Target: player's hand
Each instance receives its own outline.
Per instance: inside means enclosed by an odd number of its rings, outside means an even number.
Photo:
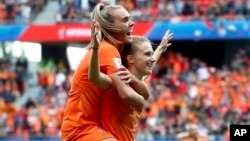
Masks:
[[[126,84],[133,83],[135,80],[135,76],[129,72],[127,68],[123,67],[122,67],[118,69],[118,73],[117,73],[121,80]]]
[[[93,19],[91,26],[91,36],[93,40],[93,44],[92,48],[94,49],[98,49],[99,48],[99,44],[101,40],[101,34],[100,27],[99,23],[94,20]]]
[[[163,38],[162,39],[162,40],[159,46],[157,47],[160,49],[164,52],[165,52],[167,48],[172,44],[168,42],[172,39],[173,35],[173,33],[172,33],[168,30],[167,30]]]

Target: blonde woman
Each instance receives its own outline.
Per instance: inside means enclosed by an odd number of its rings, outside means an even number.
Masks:
[[[130,14],[122,6],[116,5],[108,5],[98,4],[95,8],[93,14],[94,19],[99,23],[103,38],[100,44],[99,52],[100,60],[100,68],[97,68],[94,70],[102,72],[100,75],[92,76],[88,76],[89,63],[92,52],[94,53],[96,48],[92,48],[88,51],[86,55],[81,61],[78,67],[75,72],[70,92],[68,97],[66,106],[65,108],[63,121],[61,129],[62,137],[62,141],[113,141],[117,139],[111,134],[103,129],[101,125],[101,121],[100,117],[101,113],[101,103],[103,94],[105,89],[108,89],[111,85],[111,81],[106,81],[105,76],[113,74],[121,67],[121,58],[119,52],[124,45],[130,43],[132,40],[131,34],[133,30],[134,22],[130,18]],[[131,86],[135,91],[139,93],[145,97],[148,97],[149,93],[148,90],[143,82],[135,78],[131,84]],[[132,100],[134,104],[140,103],[142,99],[137,97],[129,97],[129,94],[127,97]],[[92,47],[94,42],[93,43],[93,39],[88,47]]]

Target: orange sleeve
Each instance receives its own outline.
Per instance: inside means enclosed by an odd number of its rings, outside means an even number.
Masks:
[[[99,52],[100,67],[101,71],[102,72],[109,75],[110,74],[111,74],[117,71],[118,68],[121,67],[122,63],[121,65],[121,58],[119,53],[116,47],[113,46],[109,44],[105,43],[102,42]]]

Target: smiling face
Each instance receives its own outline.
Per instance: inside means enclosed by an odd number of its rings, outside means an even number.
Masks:
[[[153,54],[154,52],[149,40],[145,37],[141,36],[132,36],[132,43],[133,44],[124,46],[121,52],[121,54],[122,64],[129,69],[129,71],[133,74],[139,79],[146,75],[150,75],[152,72],[155,61],[153,58]]]
[[[125,44],[133,42],[132,41],[132,39],[131,34],[133,30],[134,23],[131,19],[131,17],[127,10],[125,10],[122,6],[121,8],[113,10],[110,14],[112,17],[114,26],[115,26],[121,30],[119,32],[115,31],[109,31],[109,34],[117,40],[120,41]]]
[[[118,5],[105,5],[101,3],[98,3],[93,12],[93,19],[99,23],[101,32],[102,32],[103,38],[107,40],[109,43],[113,44],[118,47],[121,47],[132,42],[132,41],[131,34],[133,30],[134,23],[131,19],[131,17],[127,10],[125,10],[122,6]]]
[[[134,67],[137,71],[137,72],[143,76],[146,75],[150,75],[152,73],[153,67],[155,60],[153,58],[153,54],[154,52],[150,43],[145,41],[139,44],[135,46],[137,46],[137,50],[135,52],[131,57],[131,67]]]

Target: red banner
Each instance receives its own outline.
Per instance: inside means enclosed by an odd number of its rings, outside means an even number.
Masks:
[[[19,40],[23,41],[27,41],[46,42],[54,42],[73,41],[88,41],[90,40],[91,32],[91,28],[90,30],[91,25],[89,24],[59,24],[57,25],[33,25],[29,26],[25,32],[23,33],[19,39]]]
[[[140,23],[135,23],[134,28],[133,35],[136,35],[147,36],[148,32],[150,32],[151,28],[155,25],[154,24],[153,22],[144,22]]]
[[[91,31],[91,24],[87,23],[83,23],[85,24],[68,24],[48,25],[30,25],[23,33],[18,40],[22,41],[41,42],[75,42],[73,41],[82,42],[86,42],[90,41]],[[153,25],[153,23],[136,23],[135,25],[133,34],[136,35],[146,35],[149,30]]]

